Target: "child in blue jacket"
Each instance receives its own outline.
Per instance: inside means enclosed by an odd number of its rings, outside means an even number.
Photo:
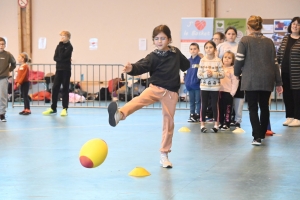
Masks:
[[[189,50],[191,56],[189,59],[190,63],[190,67],[187,71],[187,73],[185,77],[185,85],[187,90],[189,94],[190,111],[190,115],[188,121],[189,122],[198,122],[200,118],[200,79],[197,77],[198,67],[201,59],[199,55],[199,45],[196,43],[191,43]]]

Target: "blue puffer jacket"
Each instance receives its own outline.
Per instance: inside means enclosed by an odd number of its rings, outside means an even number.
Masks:
[[[185,84],[186,88],[188,91],[193,90],[200,90],[200,78],[199,80],[197,76],[198,68],[199,67],[195,67],[192,65],[199,65],[201,59],[198,55],[194,58],[190,57],[189,59],[190,63],[190,67],[187,71],[187,73],[185,77]]]

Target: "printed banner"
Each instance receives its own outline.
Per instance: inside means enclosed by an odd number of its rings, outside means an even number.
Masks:
[[[220,32],[225,33],[226,28],[230,26],[232,26],[236,28],[237,30],[237,35],[236,42],[240,42],[239,41],[244,35],[246,35],[247,26],[246,25],[246,19],[239,18],[235,19],[229,18],[228,19],[224,18],[215,18],[214,21],[214,32]]]
[[[182,18],[181,33],[181,50],[184,55],[188,58],[190,57],[189,49],[189,45],[192,43],[198,43],[200,48],[200,52],[204,55],[204,43],[212,38],[213,34],[213,18]]]

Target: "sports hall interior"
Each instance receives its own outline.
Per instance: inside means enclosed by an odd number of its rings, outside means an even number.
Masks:
[[[244,106],[242,125],[243,133],[224,132],[212,133],[201,133],[199,123],[188,123],[189,110],[186,102],[178,102],[174,121],[175,125],[172,150],[169,157],[174,167],[170,169],[162,168],[159,163],[161,134],[162,130],[162,114],[158,104],[142,109],[134,113],[115,127],[111,127],[108,123],[107,105],[110,101],[103,101],[99,104],[88,103],[69,106],[67,117],[55,116],[43,116],[42,112],[51,105],[44,102],[32,105],[32,115],[21,116],[22,104],[8,102],[7,114],[7,122],[0,122],[0,200],[50,199],[55,200],[65,199],[76,200],[94,199],[115,200],[180,200],[184,199],[199,200],[246,200],[251,199],[260,200],[299,199],[300,191],[298,184],[300,184],[300,156],[299,152],[300,128],[282,126],[285,116],[282,100],[272,101],[270,118],[273,135],[266,137],[262,146],[251,146],[252,131],[246,102]],[[250,1],[242,0],[179,0],[175,1],[163,0],[133,0],[129,1],[119,0],[53,0],[49,1],[35,0],[22,0],[29,3],[27,8],[20,8],[17,0],[0,0],[0,36],[7,38],[7,50],[17,57],[20,52],[28,50],[34,64],[45,64],[54,65],[53,55],[60,38],[59,34],[63,29],[71,32],[71,42],[74,48],[72,59],[74,65],[114,65],[121,66],[127,62],[134,63],[155,49],[152,40],[152,29],[158,25],[165,24],[171,28],[173,46],[180,47],[181,19],[194,17],[247,18],[251,15],[258,15],[265,19],[290,19],[299,15],[299,0],[280,1],[254,0]],[[105,160],[100,166],[91,169],[85,168],[79,163],[79,153],[84,143],[95,138],[103,139],[108,144],[108,154]],[[140,177],[129,176],[129,174],[135,167],[142,167],[150,172],[150,176]],[[93,50],[89,49],[89,38],[98,38],[98,48]],[[139,38],[146,38],[146,50],[139,50]],[[43,50],[38,47],[40,37],[46,38],[46,46]],[[191,132],[178,131],[183,127],[187,127]],[[111,74],[118,76],[121,68]],[[104,77],[96,77],[98,82]]]

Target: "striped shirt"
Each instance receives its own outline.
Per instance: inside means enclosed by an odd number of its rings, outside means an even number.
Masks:
[[[289,70],[290,74],[291,86],[290,84],[291,89],[300,89],[300,37],[295,43],[290,50],[290,61]],[[283,38],[281,45],[278,50],[277,55],[279,64],[282,64],[282,62],[284,58],[285,53],[287,44],[289,39],[290,39],[290,35],[288,35]]]

